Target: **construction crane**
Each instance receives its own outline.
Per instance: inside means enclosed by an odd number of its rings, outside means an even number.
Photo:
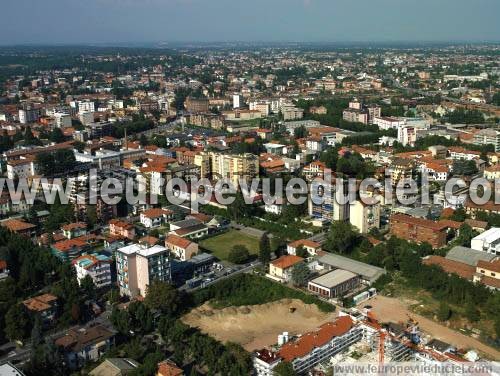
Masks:
[[[385,356],[385,342],[386,334],[385,330],[380,330],[379,333],[379,346],[378,350],[379,354],[379,365],[383,365]]]

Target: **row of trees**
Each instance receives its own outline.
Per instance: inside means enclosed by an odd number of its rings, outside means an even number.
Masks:
[[[22,303],[23,300],[33,295],[39,294],[40,290],[48,291],[58,297],[59,303],[59,310],[57,314],[59,327],[65,327],[69,325],[84,322],[90,318],[90,311],[85,301],[96,298],[95,287],[91,279],[87,277],[79,286],[73,267],[62,263],[45,248],[34,246],[29,239],[11,233],[0,227],[0,259],[5,260],[10,271],[9,277],[0,282],[0,341],[11,340],[22,340],[30,338],[32,331],[39,331],[38,324],[39,317],[28,312]]]
[[[362,261],[385,268],[390,272],[396,272],[402,275],[410,286],[424,289],[432,294],[436,299],[442,303],[437,316],[444,321],[452,314],[449,304],[464,307],[464,312],[467,318],[472,321],[477,321],[482,318],[493,322],[497,336],[500,336],[500,319],[497,314],[500,307],[500,293],[488,289],[484,286],[464,279],[455,274],[445,274],[440,267],[422,264],[422,257],[436,253],[428,243],[416,244],[392,236],[387,242],[379,244],[373,247],[362,257]]]

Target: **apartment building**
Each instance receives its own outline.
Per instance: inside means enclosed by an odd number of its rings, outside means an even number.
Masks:
[[[401,122],[398,118],[390,117],[375,117],[373,121],[373,124],[377,125],[381,130],[398,129],[399,129]]]
[[[480,251],[486,252],[491,254],[500,255],[500,228],[496,227],[489,228],[490,229],[471,239],[471,248],[475,250]]]
[[[210,154],[212,174],[212,177],[227,178],[231,180],[236,186],[239,179],[249,180],[258,176],[259,170],[259,158],[255,155],[247,153],[239,155],[223,154],[212,152]]]
[[[253,360],[254,370],[257,376],[270,376],[274,375],[273,370],[277,365],[283,361],[291,363],[296,374],[304,374],[311,369],[320,363],[343,351],[353,344],[359,341],[363,338],[363,327],[356,324],[350,316],[340,316],[335,321],[324,324],[317,331],[304,334],[297,339],[286,343],[276,352],[264,349],[256,352]]]
[[[33,106],[35,105],[27,104],[23,104],[21,109],[19,109],[18,113],[19,121],[21,124],[25,124],[37,122],[40,117],[40,108]]]
[[[195,98],[189,97],[185,100],[184,105],[185,109],[189,112],[196,113],[200,113],[198,112],[204,113],[209,111],[209,100],[205,98]]]
[[[171,282],[171,265],[169,256],[169,252],[165,247],[157,245],[150,247],[146,245],[133,244],[117,249],[116,260],[117,276],[120,294],[133,298],[139,296],[145,297],[148,285],[154,280],[158,280],[167,282]]]
[[[293,106],[283,106],[281,109],[282,116],[284,121],[291,121],[298,120],[302,119],[304,114],[304,109]]]
[[[329,183],[323,180],[314,179],[310,184],[310,195],[308,195],[308,213],[313,219],[325,223],[340,220],[349,220],[349,205],[345,199],[347,198],[340,197],[340,191],[337,195],[337,190],[334,182]],[[344,189],[345,195],[347,195],[347,189]]]
[[[361,234],[365,234],[369,233],[373,229],[378,229],[380,226],[380,216],[381,206],[378,200],[370,198],[371,199],[366,198],[363,200],[357,200],[349,205],[350,212],[349,219],[351,224],[358,229]]]
[[[400,238],[419,243],[426,242],[430,244],[434,248],[440,248],[446,245],[447,231],[447,224],[441,221],[437,222],[421,218],[417,218],[402,214],[394,214],[391,218],[391,226],[390,233],[395,236]]]
[[[403,125],[398,128],[398,142],[399,142],[404,146],[411,145],[409,146],[414,146],[415,143],[417,139],[417,129],[415,126],[407,125]]]
[[[415,164],[413,160],[405,158],[393,158],[390,165],[389,169],[392,186],[396,186],[400,181],[407,181],[413,178],[413,171],[415,167]]]
[[[343,111],[343,118],[345,121],[352,122],[360,122],[358,123],[368,124],[368,121],[369,117],[368,113],[362,110],[354,108],[348,108]]]
[[[83,255],[73,260],[72,263],[76,271],[76,275],[79,283],[86,277],[89,276],[92,280],[97,288],[99,288],[111,286],[112,281],[111,266],[112,258],[101,254],[86,254],[88,255]]]
[[[478,144],[483,145],[491,144],[494,145],[495,149],[496,152],[500,151],[500,131],[499,131],[495,129],[483,129],[474,134],[473,138],[474,144]]]

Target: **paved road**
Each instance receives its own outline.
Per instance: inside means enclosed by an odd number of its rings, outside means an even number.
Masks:
[[[210,282],[206,283],[202,286],[198,286],[193,288],[188,288],[187,285],[183,285],[178,289],[182,291],[190,292],[203,288],[207,287],[222,280],[232,277],[238,274],[251,272],[255,268],[260,265],[261,265],[261,261],[253,261],[252,263],[246,264],[242,266],[239,266],[242,268],[234,271],[234,267],[232,267],[233,271],[229,274],[225,275],[222,275],[215,279]]]

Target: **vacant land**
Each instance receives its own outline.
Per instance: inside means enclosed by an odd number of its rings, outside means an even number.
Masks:
[[[420,329],[426,334],[451,344],[459,348],[470,349],[474,349],[486,354],[487,357],[494,359],[500,359],[500,351],[497,350],[475,339],[455,331],[434,321],[417,314],[411,312],[409,308],[414,302],[406,299],[394,298],[379,295],[369,300],[364,302],[359,306],[371,305],[376,316],[380,321],[387,322],[406,322],[409,316],[418,321]]]
[[[221,260],[226,260],[231,249],[236,245],[241,245],[246,247],[250,253],[256,255],[259,251],[259,245],[260,239],[252,236],[244,232],[236,230],[231,230],[223,234],[206,239],[200,242],[200,246],[211,252],[213,255]]]
[[[324,323],[332,320],[336,317],[336,313],[327,313],[320,311],[315,304],[306,304],[297,299],[283,299],[274,302],[258,305],[231,307],[216,310],[207,303],[195,309],[183,317],[182,321],[188,325],[194,327],[224,343],[228,341],[241,344],[248,351],[253,351],[277,343],[277,336],[286,330],[291,335],[301,334],[314,330]]]

